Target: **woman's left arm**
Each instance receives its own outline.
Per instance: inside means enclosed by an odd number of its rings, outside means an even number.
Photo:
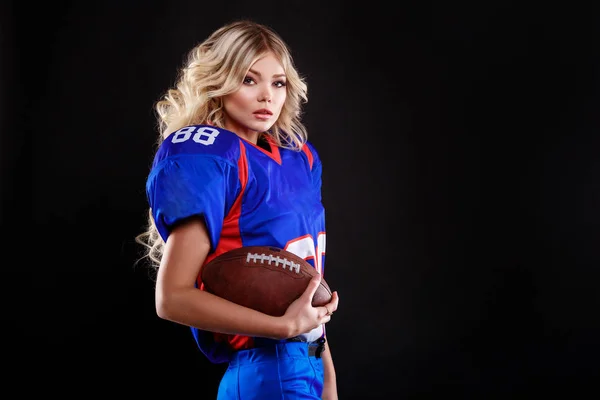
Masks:
[[[324,372],[324,381],[322,397],[323,400],[338,400],[336,379],[336,375],[332,357],[328,341],[326,341],[324,350],[321,355],[323,364]]]

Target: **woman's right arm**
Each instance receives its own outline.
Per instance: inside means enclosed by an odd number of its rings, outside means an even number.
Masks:
[[[324,307],[312,307],[310,300],[318,285],[318,280],[313,280],[302,297],[298,299],[283,317],[274,317],[236,304],[195,287],[196,280],[210,249],[210,240],[205,226],[201,218],[192,218],[174,228],[166,241],[163,255],[157,278],[156,291],[156,310],[159,317],[171,321],[205,330],[214,332],[281,339],[292,337],[311,330],[330,319]],[[337,294],[328,306],[331,311],[337,309]]]

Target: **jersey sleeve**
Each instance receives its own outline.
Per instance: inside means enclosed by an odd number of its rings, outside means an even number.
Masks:
[[[211,147],[201,143],[186,144],[175,141],[175,144],[165,144],[170,148],[157,152],[159,160],[154,163],[146,184],[146,192],[153,218],[160,236],[166,241],[171,231],[176,225],[193,216],[201,217],[205,222],[211,242],[211,252],[217,247],[223,224],[224,217],[231,208],[241,188],[237,164],[231,154],[225,157],[219,146]],[[174,146],[180,146],[181,150]]]

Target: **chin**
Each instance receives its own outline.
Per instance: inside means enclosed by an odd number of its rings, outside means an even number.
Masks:
[[[248,128],[257,132],[264,132],[270,129],[274,124],[275,123],[267,122],[258,122],[260,123],[253,122],[255,123],[248,124]]]

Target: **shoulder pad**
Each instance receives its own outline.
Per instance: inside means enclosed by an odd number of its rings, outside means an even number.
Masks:
[[[161,144],[156,154],[153,166],[161,161],[176,155],[192,154],[214,156],[233,162],[237,162],[240,154],[240,139],[235,133],[221,128],[207,125],[190,125],[182,128],[170,134]]]
[[[303,151],[306,155],[311,169],[315,166],[319,166],[321,163],[321,161],[317,151],[313,144],[308,141],[303,145],[302,149]]]

